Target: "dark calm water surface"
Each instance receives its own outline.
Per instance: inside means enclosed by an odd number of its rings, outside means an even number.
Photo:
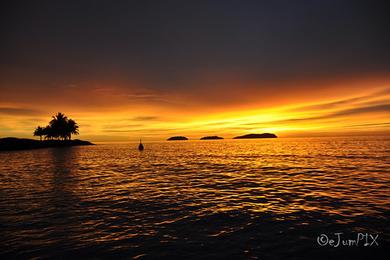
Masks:
[[[228,259],[314,259],[338,256],[367,256],[385,251],[390,241],[390,137],[356,138],[318,138],[242,140],[186,141],[145,143],[146,151],[138,152],[136,143],[117,144],[7,152],[0,152],[0,257],[5,258],[62,257],[159,259],[163,258]],[[355,239],[359,232],[378,236],[375,245],[364,247],[363,242],[356,246],[319,246],[317,239],[322,233],[336,240],[335,232],[341,232],[344,239]]]

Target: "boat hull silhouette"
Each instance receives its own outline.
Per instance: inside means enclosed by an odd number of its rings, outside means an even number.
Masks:
[[[144,147],[140,138],[140,142],[138,148],[139,151],[143,151],[144,149]]]

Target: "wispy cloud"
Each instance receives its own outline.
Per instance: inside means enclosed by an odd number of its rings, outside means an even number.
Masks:
[[[342,99],[340,100],[311,105],[306,106],[302,106],[289,110],[291,111],[295,111],[299,112],[301,111],[326,110],[333,109],[342,108],[346,106],[357,104],[364,102],[367,102],[373,99],[383,98],[389,95],[390,95],[390,88],[386,88],[367,95],[363,95],[358,97]],[[385,99],[385,101],[389,101],[387,100]]]
[[[348,116],[352,115],[368,113],[385,112],[390,112],[390,104],[379,104],[381,105],[368,106],[364,107],[360,107],[349,109],[344,110],[325,116],[322,117],[324,118],[335,117]]]
[[[359,124],[355,124],[347,126],[345,127],[390,127],[390,122],[386,122],[382,123],[371,123]]]
[[[367,99],[364,95],[363,97],[359,97],[353,98],[330,102],[312,105],[304,106],[293,109],[290,111],[305,111],[320,110],[324,110],[338,108],[341,106],[345,106],[348,105],[353,104],[360,101],[364,101]]]
[[[325,114],[325,115],[309,117],[295,118],[286,119],[282,120],[277,120],[266,123],[288,124],[295,123],[300,123],[314,121],[332,119],[334,119],[347,116],[352,116],[370,113],[386,112],[390,112],[390,104],[385,104],[383,105],[379,105],[360,107],[342,110],[332,113]],[[251,125],[257,124],[255,123],[251,123]],[[247,125],[249,124],[245,124],[243,125]]]
[[[28,108],[22,108],[4,107],[0,107],[0,114],[19,116],[17,115],[23,116],[42,115],[43,113],[42,111],[34,109]]]
[[[110,124],[108,125],[103,125],[102,128],[106,130],[111,129],[111,130],[127,128],[137,128],[145,126],[142,124]]]
[[[132,120],[137,121],[154,121],[160,119],[159,117],[155,116],[140,116],[132,118]]]

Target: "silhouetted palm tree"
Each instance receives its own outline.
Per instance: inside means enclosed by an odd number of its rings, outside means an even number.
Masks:
[[[52,120],[48,123],[50,124],[44,128],[38,126],[34,133],[34,136],[38,136],[42,137],[42,135],[44,135],[46,139],[61,138],[64,140],[71,139],[71,135],[74,134],[79,134],[79,127],[75,121],[71,119],[69,119],[63,114],[59,112],[54,116],[52,116]]]
[[[35,129],[34,134],[34,136],[38,136],[40,137],[40,141],[42,141],[42,136],[45,135],[45,129],[43,127],[39,126]]]
[[[67,128],[66,128],[69,140],[71,140],[71,135],[74,134],[76,135],[79,134],[79,130],[78,132],[79,127],[75,121],[71,119],[70,118],[67,122]]]
[[[68,121],[67,117],[63,114],[59,112],[58,111],[57,115],[53,116],[52,119],[49,124],[51,128],[53,133],[53,137],[58,138],[62,138],[65,140],[67,136],[67,130],[66,132],[67,125],[67,121]]]
[[[55,135],[51,127],[50,126],[46,126],[44,129],[45,139],[49,139],[50,140],[54,138],[55,136]]]

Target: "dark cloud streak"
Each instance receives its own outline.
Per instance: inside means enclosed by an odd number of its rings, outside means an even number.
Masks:
[[[357,97],[344,99],[332,102],[323,103],[314,105],[304,106],[299,107],[295,109],[289,110],[292,111],[302,111],[321,110],[337,108],[348,105],[353,104],[360,102],[366,102],[371,98],[382,98],[383,96],[390,95],[390,88],[387,88],[380,91],[367,95]],[[389,100],[382,100],[386,102]]]
[[[155,121],[160,119],[159,117],[155,116],[138,116],[140,117],[136,117],[132,118],[132,120],[137,121]]]
[[[39,110],[27,108],[18,108],[4,107],[0,107],[0,114],[8,115],[21,116],[26,116],[26,115],[30,116],[41,115],[45,113]]]
[[[257,123],[246,123],[240,125],[244,126],[248,126],[271,125],[275,125],[297,123],[311,122],[320,120],[339,119],[337,118],[348,116],[348,117],[353,116],[364,114],[375,113],[390,113],[390,104],[379,104],[377,105],[367,106],[341,110],[333,113],[329,113],[324,115],[318,116],[300,118],[296,118],[280,120],[270,121],[262,123],[261,122]]]

